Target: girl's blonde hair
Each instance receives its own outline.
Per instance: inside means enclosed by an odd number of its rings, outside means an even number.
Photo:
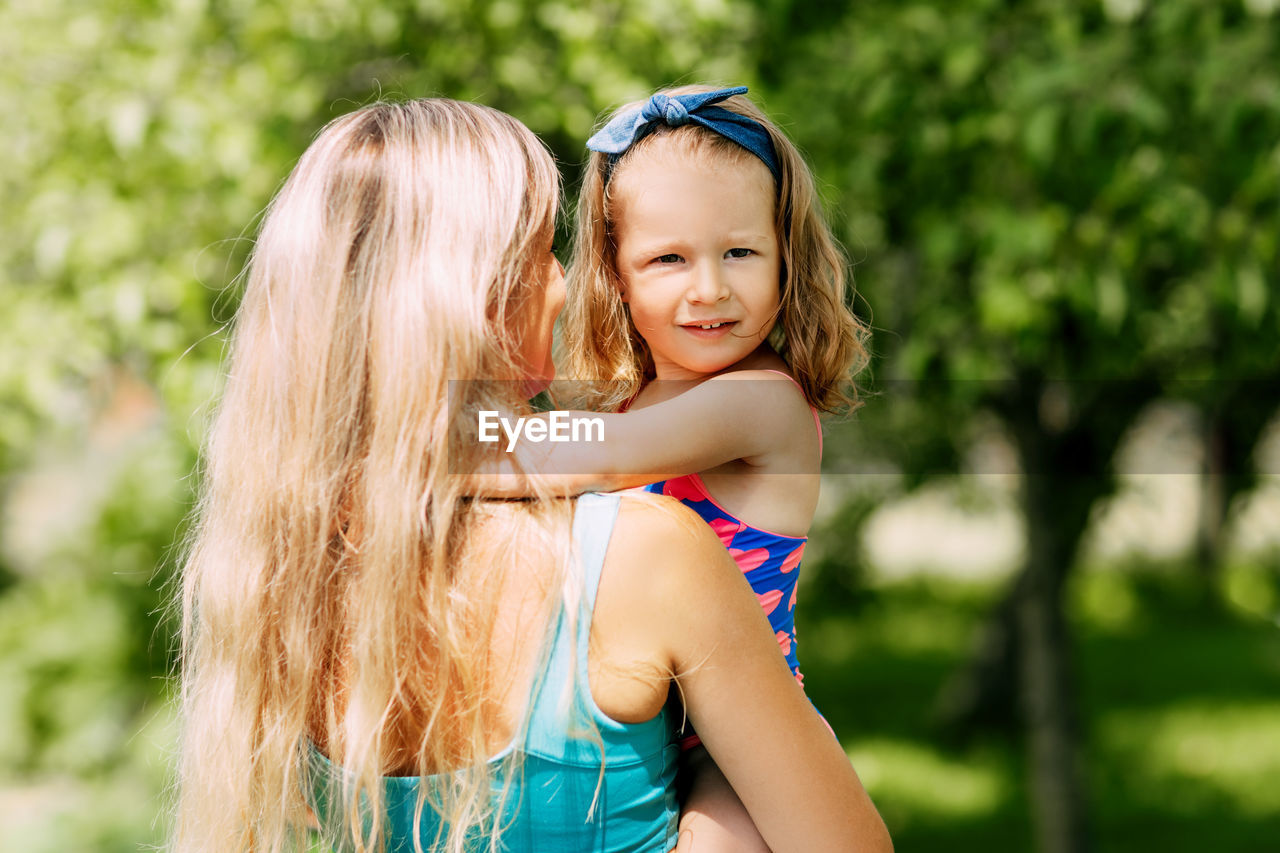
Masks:
[[[307,792],[317,784],[310,758],[323,751],[342,772],[339,825],[329,827],[341,849],[373,850],[385,839],[381,777],[395,770],[444,775],[445,785],[416,807],[439,810],[448,828],[440,849],[459,850],[478,827],[496,844],[489,757],[500,695],[511,675],[490,666],[496,594],[508,572],[546,554],[545,613],[570,593],[566,501],[541,500],[499,506],[466,498],[457,473],[474,470],[481,445],[467,440],[464,413],[480,408],[522,409],[518,380],[520,371],[518,322],[545,287],[559,190],[559,175],[544,145],[516,119],[489,108],[442,99],[374,104],[333,121],[319,134],[270,205],[250,261],[246,290],[235,320],[227,382],[205,450],[202,490],[182,576],[182,740],[175,847],[184,851],[274,851],[306,847]],[[483,552],[484,571],[466,571]]]
[[[737,94],[715,105],[755,120],[768,132],[777,156],[775,225],[783,258],[779,316],[769,340],[792,369],[809,403],[824,412],[848,411],[859,405],[852,377],[867,362],[867,328],[847,307],[851,297],[846,282],[846,261],[824,218],[811,171],[790,139],[747,98]],[[592,151],[580,190],[572,261],[567,274],[568,295],[562,321],[564,333],[561,357],[566,375],[587,381],[582,406],[614,411],[637,393],[652,371],[652,356],[622,300],[616,265],[616,179],[639,152],[658,145],[678,145],[680,153],[691,157],[704,154],[737,162],[753,160],[755,156],[740,145],[704,127],[691,123],[678,127],[659,125],[611,164],[609,155]],[[713,86],[692,85],[662,90],[665,95],[712,92]],[[641,106],[639,102],[620,107],[618,113]]]

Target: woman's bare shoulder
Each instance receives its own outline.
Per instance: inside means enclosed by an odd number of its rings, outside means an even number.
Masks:
[[[622,494],[613,539],[621,551],[655,568],[669,563],[686,564],[727,554],[719,538],[696,512],[673,498],[662,495],[634,491]]]
[[[701,614],[700,618],[711,622],[736,609],[722,607],[726,599],[748,601],[759,613],[741,573],[718,537],[699,515],[674,499],[658,495],[624,495],[606,559],[606,575],[600,591],[614,603],[626,603],[623,619],[677,659],[688,637],[687,626],[692,614]]]
[[[670,497],[645,493],[621,495],[621,504],[605,563],[612,587],[626,596],[636,611],[648,610],[650,618],[657,611],[670,614],[674,600],[699,600],[719,594],[727,577],[740,574],[720,539],[697,513]]]

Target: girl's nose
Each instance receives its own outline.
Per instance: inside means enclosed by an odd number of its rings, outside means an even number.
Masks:
[[[720,264],[712,263],[703,263],[695,271],[688,296],[689,302],[700,303],[715,303],[726,299],[730,293],[728,281]]]

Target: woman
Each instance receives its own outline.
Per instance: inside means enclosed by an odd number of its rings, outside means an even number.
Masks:
[[[440,99],[371,106],[330,123],[304,155],[265,216],[235,326],[227,385],[207,447],[203,492],[183,580],[183,739],[176,846],[180,850],[282,850],[302,847],[313,813],[328,841],[343,850],[667,850],[675,839],[674,726],[665,702],[674,686],[709,750],[774,850],[886,849],[888,835],[852,769],[793,680],[747,585],[712,531],[687,510],[655,497],[557,499],[539,484],[534,501],[481,500],[463,494],[463,476],[498,447],[475,440],[477,411],[522,409],[528,388],[549,379],[551,330],[564,298],[562,271],[551,253],[558,179],[551,157],[519,121],[484,107]]]

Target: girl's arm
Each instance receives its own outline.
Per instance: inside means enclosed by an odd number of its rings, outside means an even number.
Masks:
[[[639,579],[624,591],[628,612],[617,616],[645,625],[674,672],[690,718],[708,751],[741,800],[766,843],[774,851],[892,851],[887,830],[838,741],[829,732],[789,671],[755,596],[714,533],[688,509],[665,502],[636,507],[634,502],[625,502],[609,553],[633,554]]]
[[[507,496],[521,496],[529,493],[528,482],[516,472],[513,460],[527,473],[540,473],[565,492],[606,491],[642,485],[662,479],[698,472],[738,459],[750,461],[781,445],[797,429],[812,428],[807,403],[791,381],[769,371],[740,371],[709,379],[668,400],[624,413],[569,412],[565,420],[578,422],[580,440],[558,441],[529,439],[527,421],[520,436],[513,441],[506,426],[498,430],[500,450],[497,463],[468,478],[473,490]],[[547,424],[549,429],[549,414],[536,416]],[[515,448],[509,456],[505,449],[513,444]]]

